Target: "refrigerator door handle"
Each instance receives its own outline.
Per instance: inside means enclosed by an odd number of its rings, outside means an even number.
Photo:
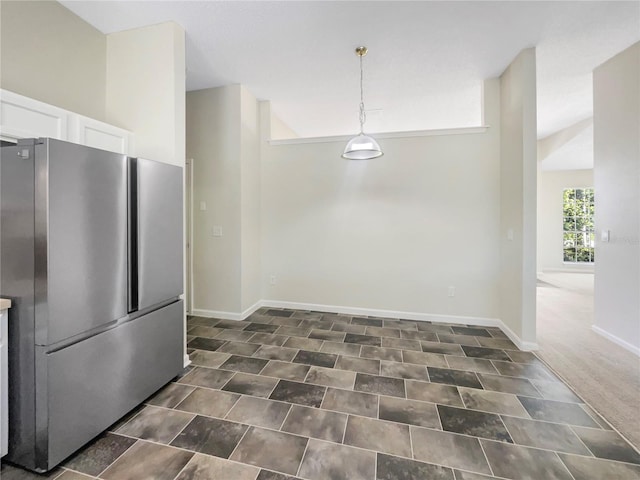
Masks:
[[[128,262],[128,313],[137,312],[139,303],[138,300],[138,197],[137,158],[128,157],[128,183],[127,187],[128,195],[128,244],[127,248]]]

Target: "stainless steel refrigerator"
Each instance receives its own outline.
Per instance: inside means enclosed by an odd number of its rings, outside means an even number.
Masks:
[[[51,139],[29,139],[1,149],[0,172],[0,296],[13,300],[9,320],[9,461],[39,472],[49,470],[103,431],[181,372],[183,365],[183,281],[183,168]]]

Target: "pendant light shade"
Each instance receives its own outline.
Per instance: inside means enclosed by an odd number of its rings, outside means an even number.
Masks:
[[[363,96],[363,72],[362,59],[368,52],[367,47],[361,46],[354,50],[360,61],[360,91],[361,95],[359,109],[360,133],[348,142],[342,155],[343,158],[351,160],[367,160],[379,157],[384,154],[376,140],[369,136],[364,134],[363,128],[366,118]]]
[[[382,156],[383,154],[379,145],[372,137],[361,133],[348,142],[342,155],[343,158],[351,160],[366,160],[376,158]]]

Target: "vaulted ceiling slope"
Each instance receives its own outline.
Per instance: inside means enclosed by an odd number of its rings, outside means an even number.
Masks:
[[[101,1],[73,0],[61,3],[104,33],[110,33],[171,20],[183,25],[187,33],[187,88],[191,90],[241,83],[259,98],[270,100],[274,111],[301,137],[350,134],[358,129],[358,61],[352,50],[362,43],[370,48],[365,61],[365,104],[370,113],[366,129],[370,132],[418,130],[475,126],[481,123],[481,89],[483,79],[498,76],[522,49],[537,46],[538,106],[538,135],[540,139],[592,115],[592,69],[640,39],[640,2],[591,1],[549,2],[495,2],[473,1],[460,2],[278,1]]]

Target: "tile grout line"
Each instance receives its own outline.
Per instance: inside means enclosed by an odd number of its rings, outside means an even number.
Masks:
[[[478,444],[480,445],[481,451],[482,451],[486,462],[489,468],[491,475],[491,476],[495,476],[494,473],[493,468],[487,456],[483,445],[481,440],[479,438],[478,440]]]

